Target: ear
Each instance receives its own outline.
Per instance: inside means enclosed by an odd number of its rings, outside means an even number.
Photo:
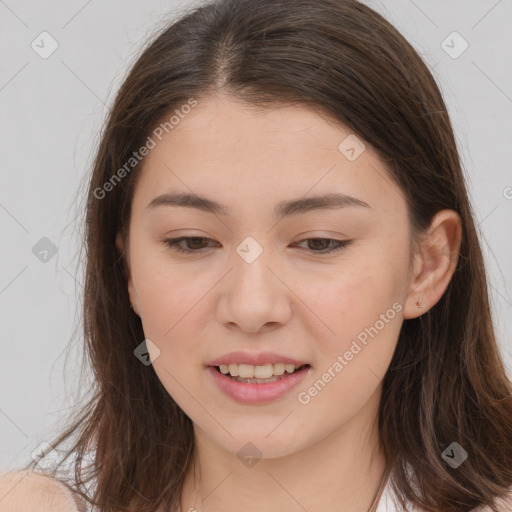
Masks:
[[[125,273],[127,280],[129,297],[133,308],[136,314],[140,317],[140,307],[136,291],[133,284],[130,267],[128,255],[124,253],[124,244],[121,232],[118,232],[116,236],[115,242],[116,246],[124,260],[126,269]]]
[[[404,318],[407,319],[419,317],[430,309],[439,301],[449,284],[457,265],[462,235],[461,217],[453,210],[442,210],[434,216],[428,231],[421,241],[414,257],[414,262],[408,294],[404,306]],[[418,302],[422,307],[418,307]]]

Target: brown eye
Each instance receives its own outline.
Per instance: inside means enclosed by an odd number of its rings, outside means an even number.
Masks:
[[[304,242],[308,242],[308,248],[311,252],[320,254],[331,253],[342,249],[349,245],[353,241],[344,241],[332,239],[324,238],[309,238],[301,241],[300,243]]]
[[[164,240],[165,245],[178,252],[188,253],[199,252],[204,249],[204,241],[212,240],[204,237],[180,237],[176,238],[168,239]],[[180,246],[181,242],[186,242],[186,248],[182,244]],[[187,247],[190,243],[191,247]]]
[[[175,251],[183,253],[197,253],[209,248],[205,243],[212,240],[205,237],[178,237],[164,240],[164,244]],[[349,245],[352,241],[346,241],[324,238],[309,238],[301,241],[300,243],[308,242],[308,247],[307,248],[311,253],[324,254],[331,253],[342,249]]]

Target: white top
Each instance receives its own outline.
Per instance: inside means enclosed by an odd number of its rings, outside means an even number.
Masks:
[[[379,500],[378,505],[376,512],[395,512],[396,510],[391,498],[391,491],[389,477]]]
[[[385,488],[384,488],[379,501],[376,512],[400,512],[398,508],[395,505],[392,498],[392,491],[390,483],[390,478],[388,478]],[[498,509],[503,512],[512,512],[512,488],[508,499],[504,500],[496,500],[496,505],[503,508]],[[492,512],[489,506],[481,506],[473,509],[469,512]],[[408,504],[410,512],[418,512],[418,508]]]

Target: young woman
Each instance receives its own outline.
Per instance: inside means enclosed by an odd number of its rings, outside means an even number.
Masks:
[[[511,510],[512,462],[512,386],[504,370],[492,324],[483,259],[447,109],[433,76],[409,43],[379,14],[355,0],[218,0],[193,9],[160,33],[141,55],[121,87],[104,128],[89,186],[86,219],[87,260],[84,305],[85,344],[97,383],[92,398],[52,447],[77,436],[69,450],[77,466],[67,483],[88,510],[115,511],[338,511],[342,512]]]

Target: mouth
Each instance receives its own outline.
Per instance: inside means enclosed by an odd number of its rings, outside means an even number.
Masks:
[[[224,358],[224,361],[216,361],[207,367],[208,372],[212,378],[212,382],[222,393],[235,402],[247,405],[260,405],[284,398],[297,386],[306,379],[308,375],[313,369],[310,364],[299,361],[294,361],[298,364],[289,363],[290,359],[283,357],[280,362],[263,364],[258,365],[231,363]],[[282,359],[289,359],[286,363]],[[243,360],[244,355],[239,358]]]
[[[275,363],[258,366],[243,364],[224,364],[212,367],[219,373],[228,378],[234,381],[249,384],[266,384],[289,378],[292,375],[302,372],[307,371],[311,365],[307,364],[298,365],[281,363]]]

